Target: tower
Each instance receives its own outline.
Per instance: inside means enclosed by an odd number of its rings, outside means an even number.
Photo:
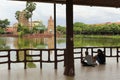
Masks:
[[[54,19],[53,21],[52,17],[51,15],[48,21],[48,28],[47,32],[51,34],[54,34]]]

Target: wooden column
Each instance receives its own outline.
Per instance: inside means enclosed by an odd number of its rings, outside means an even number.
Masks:
[[[66,0],[66,25],[67,23],[66,28],[66,51],[65,56],[66,60],[65,67],[64,75],[70,76],[74,76],[75,74],[74,65],[74,61],[73,48],[74,44],[73,46],[73,0]]]
[[[54,45],[55,53],[54,51],[55,55],[55,61],[54,68],[57,69],[57,57],[56,44],[56,3],[54,3]]]

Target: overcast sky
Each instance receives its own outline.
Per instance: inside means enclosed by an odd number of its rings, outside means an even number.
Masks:
[[[85,6],[81,6],[75,5],[74,8],[74,22],[82,22],[88,24],[104,23],[107,22],[120,22],[120,9],[118,8],[101,7],[95,7]],[[1,1],[0,4],[0,19],[6,19],[6,18],[10,20],[11,24],[13,24],[17,22],[16,18],[15,17],[15,12],[18,11],[23,11],[21,10],[25,9],[26,2],[13,1],[7,0],[0,0]],[[43,3],[37,3],[36,10],[32,13],[34,14],[33,16],[33,20],[40,20],[44,23],[43,24],[47,25],[49,17],[54,15],[53,4]],[[65,27],[66,23],[66,9],[65,5],[59,4],[57,4],[57,9],[56,13],[57,17],[57,25],[64,25]]]

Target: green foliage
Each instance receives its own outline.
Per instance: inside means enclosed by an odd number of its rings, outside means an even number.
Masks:
[[[75,35],[79,34],[83,34],[88,35],[86,34],[91,35],[93,34],[98,35],[120,35],[120,24],[110,23],[112,24],[104,24],[90,25],[79,22],[75,22],[73,26],[74,26],[73,29],[74,29],[74,33]],[[57,29],[57,32],[64,34],[66,34],[66,28],[62,26],[58,25],[56,29]]]
[[[26,15],[27,18],[29,19],[31,16],[31,22],[32,22],[32,18],[33,12],[36,8],[36,3],[35,3],[28,1],[27,1],[26,5],[26,9],[25,10],[27,14]],[[32,27],[32,23],[31,24],[31,29]]]
[[[36,8],[36,3],[35,3],[28,1],[27,0],[26,7],[24,10],[25,12],[24,16],[26,16],[24,17],[28,19],[31,18],[31,21],[32,22],[32,19],[33,12]],[[20,11],[16,11],[15,16],[18,21],[20,15]],[[32,24],[31,22],[31,28],[32,26]]]
[[[25,13],[24,16],[26,16],[24,17],[28,19],[31,18],[32,15],[29,11],[25,10],[24,9]],[[20,12],[21,11],[16,11],[15,16],[16,19],[19,20]]]
[[[0,20],[0,27],[2,28],[6,28],[10,23],[11,22],[7,20],[9,19],[3,19],[5,20]]]
[[[33,29],[33,33],[42,33],[46,30],[45,25],[42,24],[44,23],[39,23],[39,24],[34,26]]]
[[[36,8],[36,3],[35,3],[28,1],[27,1],[26,5],[26,9],[27,11],[32,13]]]
[[[26,12],[24,16],[28,19],[32,17],[32,15],[29,11],[25,10],[24,11]]]
[[[17,29],[19,37],[20,36],[22,36],[26,34],[30,33],[29,28],[28,27],[21,24],[18,24],[18,29]]]
[[[84,33],[84,29],[88,26],[86,24],[79,22],[75,22],[77,23],[74,23],[73,27],[74,25],[74,34],[81,34],[83,30]],[[87,30],[87,29],[86,28],[86,30]]]
[[[18,20],[19,19],[20,11],[16,11],[15,16],[16,19]]]
[[[5,20],[0,20],[0,34],[4,34],[5,32],[5,28],[11,23],[7,20],[9,19],[3,19]]]
[[[104,24],[92,25],[88,25],[83,23],[77,22],[75,23],[74,24],[74,34],[87,34],[92,35],[90,34],[101,35],[115,35],[120,34],[120,25],[118,24],[113,23],[111,24]]]
[[[56,28],[56,31],[61,34],[66,34],[66,27],[58,25]]]
[[[0,28],[0,34],[4,34],[5,32],[3,28]]]
[[[26,3],[26,8],[25,7],[26,15],[25,15],[27,19],[31,18],[32,21],[32,15],[33,15],[33,12],[36,9],[36,3],[33,3],[33,2],[27,1],[27,3]],[[31,21],[31,22],[33,22]]]

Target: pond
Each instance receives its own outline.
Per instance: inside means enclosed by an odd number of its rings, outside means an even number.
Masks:
[[[48,38],[25,38],[9,37],[1,37],[0,40],[0,49],[22,49],[27,48],[42,49],[50,49],[54,48],[54,37]],[[120,39],[118,38],[109,38],[99,37],[95,38],[91,37],[76,37],[78,38],[74,38],[74,47],[86,47],[90,46],[95,47],[95,46],[99,47],[103,47],[106,46],[104,47],[115,46],[119,46],[120,44]],[[66,38],[57,38],[56,41],[57,39],[56,43],[57,42],[56,44],[57,48],[66,48]]]
[[[0,49],[25,49],[29,48],[38,49],[53,49],[54,47],[54,37],[48,38],[23,38],[9,37],[1,37],[0,40]],[[65,38],[58,38],[57,41],[57,48],[65,48],[65,44],[66,46],[65,42],[66,42]]]

